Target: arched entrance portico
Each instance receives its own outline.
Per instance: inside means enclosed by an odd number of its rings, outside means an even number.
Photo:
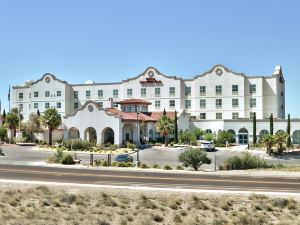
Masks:
[[[241,128],[238,133],[238,141],[240,145],[244,145],[248,144],[249,140],[248,139],[248,130],[245,128]]]
[[[269,131],[264,129],[265,130],[261,130],[259,134],[259,139],[262,139],[264,136],[269,134]]]
[[[88,141],[95,144],[97,143],[97,134],[96,130],[92,127],[90,127],[86,129],[84,133],[84,140]]]
[[[292,135],[292,143],[295,144],[300,144],[300,130],[295,130]]]
[[[114,132],[112,128],[108,127],[107,127],[103,129],[102,134],[102,143],[105,144],[109,144],[107,143],[114,144],[115,140],[114,142]]]

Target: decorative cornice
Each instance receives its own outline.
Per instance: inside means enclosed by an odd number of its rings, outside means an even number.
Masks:
[[[64,119],[69,119],[67,118],[75,116],[79,111],[82,111],[91,104],[95,106],[99,111],[103,111],[109,116],[114,116],[115,118],[119,118],[121,117],[117,114],[113,113],[109,113],[106,108],[101,108],[97,103],[97,102],[90,100],[86,102],[85,103],[85,104],[79,108],[75,110],[72,114],[65,116],[64,115]]]

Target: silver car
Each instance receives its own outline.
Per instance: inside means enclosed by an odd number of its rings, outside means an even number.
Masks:
[[[211,151],[215,150],[215,144],[211,141],[202,140],[201,142],[200,140],[200,148],[207,151]]]

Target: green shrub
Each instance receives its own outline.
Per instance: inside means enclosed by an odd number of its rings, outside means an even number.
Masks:
[[[155,142],[155,146],[161,146],[162,144],[157,142],[156,144]]]
[[[7,133],[7,129],[5,127],[1,127],[0,130],[0,139],[2,142],[6,141],[8,137]]]
[[[132,149],[130,150],[134,150],[136,147],[136,145],[132,143],[128,142],[126,143],[126,147]]]
[[[252,169],[259,168],[267,168],[271,167],[271,166],[267,164],[267,162],[263,159],[257,156],[253,155],[248,152],[243,152],[241,156],[235,156],[227,159],[224,164],[220,167],[220,169],[229,170],[237,169],[238,170]]]
[[[161,169],[161,167],[157,164],[153,164],[152,167],[153,168],[157,169]]]
[[[176,168],[176,170],[184,170],[184,169],[181,165],[177,165]]]
[[[140,168],[144,169],[148,169],[149,167],[147,164],[143,163],[140,165]]]
[[[182,162],[184,167],[192,167],[196,172],[202,164],[210,164],[211,162],[210,158],[207,157],[207,153],[205,152],[200,149],[189,148],[183,152],[178,156],[179,162]]]
[[[94,166],[100,166],[107,167],[108,164],[106,160],[100,159],[98,160],[94,160]]]
[[[163,166],[163,169],[166,170],[172,170],[172,167],[168,166],[170,165],[167,165]]]
[[[71,153],[64,153],[61,160],[61,163],[64,164],[68,165],[75,164],[74,157]]]
[[[64,142],[64,147],[69,150],[82,151],[90,150],[93,146],[89,141],[84,141],[80,139],[69,139]]]
[[[55,153],[53,154],[55,155],[51,155],[47,158],[47,162],[50,163],[61,163],[62,158],[64,154],[63,151],[64,150],[58,149],[57,149]]]

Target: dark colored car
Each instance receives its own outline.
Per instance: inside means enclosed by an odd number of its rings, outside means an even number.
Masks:
[[[133,162],[133,157],[131,155],[127,154],[120,154],[122,155],[118,155],[115,159],[116,162],[126,162],[124,163],[129,162]]]

